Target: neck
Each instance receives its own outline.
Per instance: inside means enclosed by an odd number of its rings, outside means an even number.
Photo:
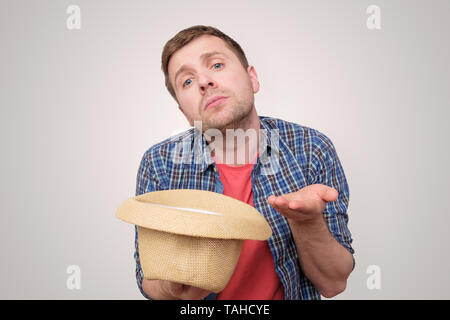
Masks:
[[[216,141],[218,137],[215,137],[214,142],[211,144],[213,155],[218,163],[224,163],[231,166],[236,166],[255,163],[259,146],[259,136],[260,122],[255,108],[253,107],[249,114],[243,119],[241,121],[221,130],[222,134],[221,141]],[[209,142],[211,137],[208,137]]]

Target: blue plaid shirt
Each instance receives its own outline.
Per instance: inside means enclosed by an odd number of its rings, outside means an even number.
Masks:
[[[336,201],[328,203],[323,213],[330,231],[336,240],[352,254],[354,253],[351,234],[347,226],[348,219],[347,210],[349,199],[349,190],[343,169],[330,139],[316,130],[293,123],[269,117],[259,116],[261,132],[266,134],[265,139],[260,139],[260,153],[251,174],[252,188],[255,208],[265,217],[274,232],[267,241],[272,254],[276,271],[284,288],[285,299],[321,299],[320,293],[303,273],[299,261],[295,243],[287,221],[284,217],[269,205],[267,198],[272,194],[277,196],[297,191],[305,186],[313,184],[323,184],[334,188],[340,193]],[[198,189],[223,193],[223,187],[208,145],[204,137],[198,129],[193,128],[165,140],[153,146],[144,153],[137,175],[136,195],[159,190],[176,189]],[[144,297],[149,298],[142,290],[143,274],[140,263],[138,245],[137,228],[135,228],[135,252],[137,284]]]

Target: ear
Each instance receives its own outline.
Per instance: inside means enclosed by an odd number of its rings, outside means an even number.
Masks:
[[[249,66],[247,69],[247,72],[249,76],[252,86],[254,94],[255,92],[256,94],[259,90],[260,86],[255,68],[253,66]]]
[[[178,108],[183,114],[189,123],[192,128],[193,125],[193,120],[192,122],[181,107],[182,106],[178,105]]]

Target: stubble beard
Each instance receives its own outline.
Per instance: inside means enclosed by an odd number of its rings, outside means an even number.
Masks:
[[[216,129],[220,131],[224,134],[227,129],[236,129],[244,127],[247,119],[252,110],[254,103],[253,95],[246,97],[242,97],[228,96],[228,98],[223,105],[217,106],[212,108],[218,108],[218,110],[206,110],[202,115],[202,131],[204,132],[209,129]]]

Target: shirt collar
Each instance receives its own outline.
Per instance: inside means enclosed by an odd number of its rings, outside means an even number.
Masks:
[[[201,155],[202,159],[201,166],[201,171],[203,172],[207,170],[211,165],[215,165],[215,161],[211,155],[211,148],[206,142],[204,135],[194,126],[194,132],[193,136],[194,142],[194,148],[201,148],[201,150],[195,150],[194,154]],[[262,121],[259,116],[260,128],[260,146],[259,155],[257,160],[254,166],[259,166],[259,158],[262,156],[270,156],[271,148],[271,142],[272,140],[271,131],[267,124]],[[196,143],[196,141],[200,141],[200,144]]]

